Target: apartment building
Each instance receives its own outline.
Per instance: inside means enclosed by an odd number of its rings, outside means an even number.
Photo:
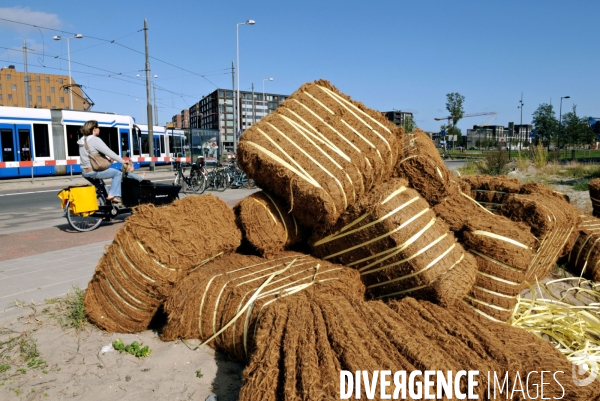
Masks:
[[[235,92],[227,89],[217,89],[203,98],[189,109],[190,128],[212,129],[220,131],[221,146],[224,151],[233,151],[233,145],[235,134],[234,110]],[[240,91],[239,111],[240,119],[240,128],[242,132],[276,109],[280,103],[287,99],[289,95],[266,93],[265,94],[256,92]]]
[[[24,72],[16,70],[14,64],[0,69],[0,106],[27,107],[26,92],[28,88],[29,104],[30,108],[64,109],[85,110],[89,109],[89,104],[83,95],[82,91],[76,84],[74,80],[72,81],[73,93],[73,105],[70,104],[69,83],[69,76],[42,73],[28,72],[27,83]]]

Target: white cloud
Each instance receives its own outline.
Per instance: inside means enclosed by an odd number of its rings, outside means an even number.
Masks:
[[[52,14],[39,11],[33,11],[28,7],[18,7],[6,8],[0,8],[0,15],[2,19],[0,22],[0,29],[5,30],[15,31],[20,34],[24,34],[32,31],[33,30],[38,31],[35,27],[26,24],[35,25],[46,28],[61,29],[61,21],[57,14]],[[21,22],[22,24],[16,23],[11,21]]]

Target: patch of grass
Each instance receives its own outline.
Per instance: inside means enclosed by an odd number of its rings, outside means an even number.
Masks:
[[[200,369],[196,371],[196,377],[198,378],[202,378],[203,376],[203,375]]]
[[[457,170],[461,176],[462,175],[468,176],[471,175],[476,175],[478,172],[477,167],[477,163],[473,161],[470,160],[465,163],[463,167],[459,167]]]
[[[518,150],[517,155],[515,159],[515,164],[518,170],[522,171],[526,171],[529,165],[529,159],[528,152],[524,151]]]
[[[56,305],[56,313],[52,313],[51,316],[57,319],[62,327],[73,328],[80,330],[82,329],[88,324],[87,317],[84,306],[84,301],[85,291],[73,286],[66,296],[61,298],[55,298],[46,300],[46,303]]]
[[[579,180],[573,183],[573,189],[577,191],[588,191],[589,189],[589,184],[591,180],[589,179],[581,179],[583,180]]]

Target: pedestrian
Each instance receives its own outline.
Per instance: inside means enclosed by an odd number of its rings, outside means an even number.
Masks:
[[[116,203],[121,203],[121,187],[122,175],[120,171],[110,167],[102,171],[97,171],[92,168],[89,154],[102,154],[110,161],[115,161],[120,163],[124,163],[123,159],[109,148],[100,137],[100,129],[96,120],[90,120],[84,123],[80,130],[83,135],[77,142],[79,146],[80,163],[82,171],[83,178],[102,179],[112,178],[111,186],[106,200]]]

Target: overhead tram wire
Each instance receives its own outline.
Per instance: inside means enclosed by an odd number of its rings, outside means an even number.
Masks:
[[[84,36],[87,38],[94,39],[106,42],[110,44],[115,44],[122,47],[139,54],[145,55],[145,53],[116,42],[116,40],[122,39],[124,37],[132,35],[139,32],[143,32],[143,28],[139,30],[134,32],[126,35],[118,39],[110,40],[87,35]],[[218,88],[218,86],[208,79],[205,75],[188,70],[182,67],[180,67],[155,57],[150,56],[149,58],[153,59],[181,70],[203,78],[212,85]],[[5,18],[0,18],[1,20],[34,27],[48,30],[58,32],[75,35],[76,33],[41,26],[7,19]],[[224,71],[230,70],[232,68],[225,68]]]

